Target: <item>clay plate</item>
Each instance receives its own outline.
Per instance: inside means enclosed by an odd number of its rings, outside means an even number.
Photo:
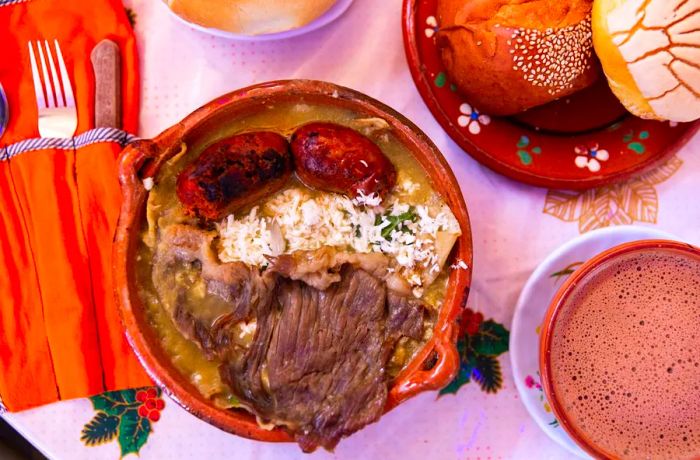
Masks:
[[[361,93],[325,82],[302,80],[290,80],[265,83],[235,91],[210,102],[152,140],[137,141],[125,149],[120,156],[120,181],[122,185],[123,201],[114,247],[114,274],[120,312],[129,342],[148,373],[167,394],[194,415],[226,431],[249,438],[266,441],[292,441],[291,436],[282,429],[265,430],[259,427],[254,417],[245,411],[220,409],[204,398],[192,384],[175,369],[159,344],[158,338],[149,324],[142,301],[138,293],[134,270],[135,254],[143,224],[147,194],[142,180],[156,175],[161,165],[179,151],[182,141],[191,146],[204,141],[209,133],[216,132],[232,119],[261,111],[271,104],[290,102],[331,105],[350,109],[366,117],[380,117],[386,120],[399,140],[405,144],[425,170],[436,191],[441,194],[459,221],[463,234],[458,240],[447,264],[460,260],[465,261],[469,268],[452,270],[444,303],[435,326],[432,338],[397,377],[390,389],[386,411],[419,392],[439,389],[449,383],[458,370],[459,360],[456,345],[458,328],[456,322],[467,299],[471,279],[472,245],[468,214],[458,183],[444,158],[432,142],[416,126],[392,109]]]
[[[574,95],[534,109],[514,117],[490,117],[469,104],[448,81],[435,41],[435,32],[440,29],[436,18],[437,0],[404,0],[403,13],[403,36],[406,55],[413,79],[424,101],[437,120],[451,137],[462,149],[484,165],[513,179],[533,185],[552,188],[583,189],[623,180],[658,165],[677,150],[700,126],[700,122],[680,124],[643,120],[627,113],[610,91],[603,77],[593,86]]]

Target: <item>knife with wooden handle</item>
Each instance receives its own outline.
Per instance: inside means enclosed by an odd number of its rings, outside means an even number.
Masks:
[[[95,77],[95,104],[94,127],[108,127],[121,128],[121,76],[120,53],[118,45],[112,40],[104,39],[95,46],[91,53],[91,60]]]

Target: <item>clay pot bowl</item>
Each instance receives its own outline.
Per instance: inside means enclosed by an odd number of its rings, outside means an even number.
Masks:
[[[539,363],[543,389],[555,417],[570,436],[580,447],[594,458],[605,459],[611,459],[616,457],[595,444],[570,418],[555,389],[551,361],[551,346],[553,332],[562,306],[566,304],[577,286],[599,267],[609,261],[627,254],[650,249],[669,249],[695,258],[700,257],[700,249],[689,244],[668,240],[639,240],[618,245],[600,253],[586,262],[574,271],[561,286],[555,295],[545,315],[540,336]]]
[[[123,194],[123,201],[114,246],[114,275],[120,312],[129,342],[148,373],[164,392],[191,413],[223,430],[248,438],[265,441],[291,441],[292,437],[281,428],[266,430],[259,427],[253,415],[241,410],[227,410],[216,407],[179,373],[163,350],[147,318],[145,306],[139,295],[135,275],[135,254],[145,218],[147,192],[143,180],[156,176],[161,165],[179,151],[182,141],[191,146],[206,141],[208,135],[235,119],[264,110],[267,105],[285,102],[302,102],[335,106],[350,109],[366,117],[379,117],[386,120],[399,140],[404,143],[423,167],[436,191],[441,194],[459,221],[463,233],[456,243],[448,265],[459,259],[467,263],[468,269],[452,270],[444,303],[435,326],[433,337],[397,377],[390,388],[386,411],[422,391],[441,389],[453,378],[459,368],[459,358],[456,348],[458,328],[456,321],[467,299],[471,279],[472,245],[468,214],[458,183],[443,156],[423,132],[396,111],[361,93],[329,83],[304,80],[290,80],[265,83],[238,90],[211,101],[153,139],[134,142],[121,153],[119,176]]]

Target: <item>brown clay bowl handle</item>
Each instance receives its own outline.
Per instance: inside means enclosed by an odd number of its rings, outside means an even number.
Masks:
[[[453,379],[459,367],[459,356],[453,343],[440,337],[434,337],[413,360],[409,366],[401,373],[395,385],[391,388],[387,405],[387,409],[391,409],[405,400],[423,391],[432,391],[441,389]],[[426,364],[430,364],[429,368],[425,370]]]
[[[125,148],[120,155],[119,172],[119,179],[123,188],[136,187],[145,177],[142,170],[144,166],[158,157],[159,153],[158,146],[151,140],[137,140]]]
[[[133,343],[133,338],[128,332],[140,330],[133,315],[132,300],[130,294],[130,287],[134,286],[133,271],[129,264],[135,247],[133,243],[139,234],[135,229],[139,226],[142,214],[141,205],[146,198],[147,191],[143,182],[145,169],[157,159],[160,150],[155,142],[148,140],[140,140],[132,143],[123,150],[119,158],[119,181],[121,186],[122,198],[121,210],[113,245],[113,276],[115,285],[117,302],[120,306],[119,310],[122,321],[127,331],[128,340]],[[129,316],[124,314],[125,310],[129,312]],[[142,356],[137,352],[138,358]],[[136,304],[138,299],[133,299]]]
[[[387,404],[387,411],[409,398],[423,391],[433,391],[442,389],[455,377],[460,367],[460,357],[456,346],[459,332],[459,324],[457,319],[462,313],[466,305],[470,289],[471,271],[467,270],[452,270],[448,284],[448,290],[431,338],[425,345],[412,359],[405,369],[401,371],[394,381],[389,393]],[[468,233],[465,240],[459,240],[454,250],[453,257],[466,262],[469,266],[471,262],[471,246]],[[464,221],[468,227],[468,218],[465,211],[455,207],[459,211],[464,211]]]

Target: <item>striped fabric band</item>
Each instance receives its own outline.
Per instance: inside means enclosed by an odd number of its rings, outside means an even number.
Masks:
[[[4,6],[8,6],[11,5],[25,2],[30,0],[0,0],[0,7]]]
[[[72,138],[41,138],[27,139],[10,145],[0,149],[0,161],[8,159],[20,154],[32,151],[47,149],[60,149],[64,150],[77,149],[87,145],[104,142],[114,142],[119,143],[122,147],[136,140],[137,137],[117,128],[95,128]]]

